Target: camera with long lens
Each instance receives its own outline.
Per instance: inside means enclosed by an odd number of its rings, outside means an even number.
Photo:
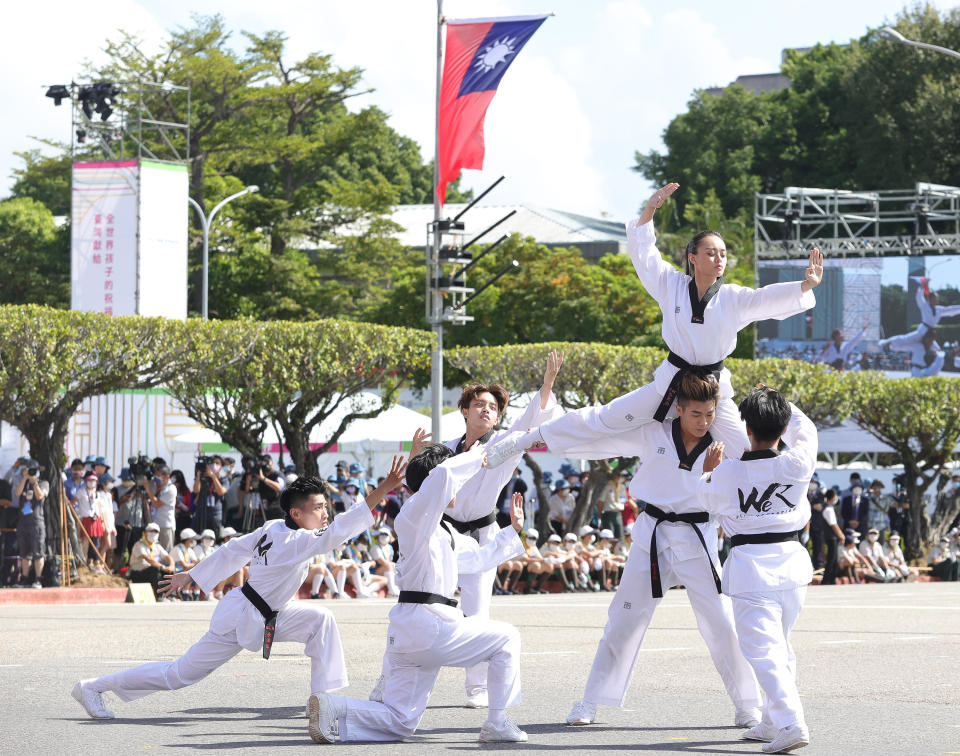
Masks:
[[[244,456],[241,462],[245,474],[257,476],[261,471],[265,476],[270,470],[268,458],[264,456],[257,458],[248,456]]]
[[[32,477],[36,477],[37,476],[39,472],[39,468],[37,467],[30,467],[27,471],[28,476]]]

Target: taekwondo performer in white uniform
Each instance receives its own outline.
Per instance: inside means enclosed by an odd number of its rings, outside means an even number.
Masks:
[[[704,230],[693,237],[687,247],[688,274],[682,273],[664,259],[657,248],[653,224],[654,211],[680,186],[674,182],[659,189],[650,199],[639,219],[627,224],[628,251],[641,282],[659,305],[662,313],[662,336],[670,353],[654,373],[653,382],[602,406],[584,408],[567,414],[528,433],[511,435],[487,449],[488,466],[494,468],[519,451],[544,441],[553,453],[572,454],[569,450],[583,442],[626,431],[653,420],[661,422],[670,415],[675,403],[678,383],[684,372],[711,373],[718,377],[723,395],[711,433],[733,450],[745,447],[746,441],[734,401],[729,370],[724,367],[723,360],[735,350],[739,330],[754,322],[767,319],[783,319],[815,307],[813,289],[822,281],[823,257],[816,249],[812,250],[804,281],[776,283],[755,290],[722,280],[726,264],[726,247],[718,233]]]
[[[402,459],[395,458],[391,472],[366,501],[360,499],[353,508],[341,514],[327,527],[327,485],[317,477],[301,477],[286,487],[279,498],[286,519],[271,520],[250,534],[233,538],[190,570],[170,576],[160,592],[167,596],[194,582],[210,595],[217,584],[249,563],[249,579],[240,590],[230,591],[217,605],[208,632],[177,660],[151,663],[76,684],[72,693],[92,718],[105,719],[115,716],[106,707],[101,694],[111,691],[127,702],[160,690],[175,690],[200,681],[243,649],[254,651],[262,648],[264,658],[269,658],[272,641],[303,643],[311,662],[311,691],[318,692],[338,689],[349,684],[338,629],[332,614],[314,603],[304,604],[292,602],[307,576],[312,558],[336,547],[370,527],[374,522],[371,511],[385,495],[402,482]]]
[[[623,707],[646,630],[666,588],[684,584],[701,634],[735,708],[735,725],[754,727],[760,720],[761,693],[751,668],[739,650],[730,600],[720,593],[717,529],[695,496],[703,464],[703,453],[713,441],[710,431],[720,396],[720,387],[715,377],[687,374],[679,386],[679,417],[672,421],[646,424],[634,431],[593,442],[577,450],[577,455],[592,458],[639,454],[641,463],[630,484],[631,496],[649,502],[632,527],[633,547],[609,610],[607,623],[593,662],[582,700],[576,702],[566,720],[571,726],[594,723],[598,704]]]
[[[834,329],[831,335],[831,339],[824,347],[815,361],[830,365],[839,370],[846,369],[849,357],[853,350],[865,337],[869,323],[861,329],[861,331],[852,339],[844,343],[842,329]]]
[[[911,377],[927,377],[939,375],[945,360],[945,352],[936,340],[936,330],[927,328],[917,341],[912,341],[907,338],[902,341],[896,341],[901,337],[893,337],[888,343],[889,348],[896,351],[904,351],[910,354]],[[906,336],[911,337],[912,333]]]
[[[912,277],[920,283],[916,290],[916,304],[921,314],[921,322],[915,330],[907,333],[880,340],[877,345],[882,349],[888,346],[892,349],[903,351],[908,351],[905,347],[919,343],[925,334],[935,329],[942,318],[960,315],[960,305],[944,306],[939,305],[939,295],[935,292],[929,290],[929,279]]]
[[[542,386],[539,393],[509,429],[497,432],[492,430],[502,418],[509,400],[508,392],[500,385],[471,384],[464,389],[458,404],[466,426],[464,435],[445,444],[457,454],[470,447],[478,440],[486,445],[503,438],[510,432],[530,429],[563,414],[552,393],[554,383],[563,361],[563,352],[552,351],[547,357]],[[461,534],[473,536],[482,546],[492,541],[500,530],[495,517],[498,497],[522,458],[522,450],[505,460],[509,463],[494,471],[483,466],[459,491],[453,508],[445,512],[443,518]],[[496,572],[496,565],[486,572],[461,575],[461,605],[464,615],[489,619],[492,590]],[[467,708],[485,708],[488,702],[486,662],[466,669]],[[382,674],[370,696],[371,700],[383,702],[383,682],[389,674],[389,656],[385,654]],[[414,439],[418,443],[427,437],[421,435]]]
[[[811,514],[806,487],[816,467],[818,440],[815,425],[777,391],[761,385],[741,401],[740,408],[753,447],[740,458],[721,461],[722,445],[709,449],[698,491],[704,506],[718,516],[719,524],[732,541],[732,548],[723,570],[723,590],[731,597],[741,649],[755,671],[765,698],[761,724],[742,734],[743,739],[767,741],[761,750],[766,753],[785,753],[810,743],[796,681],[796,659],[789,636],[798,618],[813,573],[809,555],[798,539]]]
[[[458,455],[444,445],[434,444],[412,457],[406,471],[406,486],[415,493],[404,504],[394,522],[400,553],[397,569],[400,592],[397,605],[390,611],[387,644],[390,673],[385,682],[383,702],[320,694],[309,697],[310,735],[317,743],[399,740],[416,732],[441,666],[471,667],[481,662],[488,662],[489,713],[479,735],[482,742],[525,742],[528,736],[506,717],[506,708],[520,703],[519,659],[520,635],[512,625],[475,616],[465,618],[453,596],[463,573],[485,572],[499,563],[524,553],[518,534],[523,522],[522,496],[514,495],[511,508],[511,525],[483,546],[441,520],[443,513],[453,505],[461,489],[479,472],[484,460],[483,448],[478,445]]]

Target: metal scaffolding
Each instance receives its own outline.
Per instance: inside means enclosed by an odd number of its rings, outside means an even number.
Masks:
[[[755,259],[762,260],[805,258],[815,246],[827,257],[868,257],[960,254],[960,187],[917,182],[915,189],[867,191],[789,187],[781,194],[755,194]]]

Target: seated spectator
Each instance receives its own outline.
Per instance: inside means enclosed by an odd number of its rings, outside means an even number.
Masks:
[[[891,531],[885,553],[885,557],[890,567],[900,575],[904,580],[911,581],[916,579],[918,572],[910,567],[904,557],[900,544],[900,534],[896,531]]]
[[[610,556],[605,556],[606,568],[606,572],[610,580],[613,587],[616,588],[619,584],[621,574],[626,561],[626,556],[617,552],[621,542],[610,531],[602,530],[599,536],[606,552]]]
[[[562,545],[565,551],[572,556],[575,566],[575,578],[574,588],[578,591],[589,591],[589,580],[588,576],[589,572],[589,561],[581,557],[579,550],[580,544],[576,534],[572,533],[566,533],[563,538]]]
[[[204,529],[199,536],[199,544],[195,544],[193,549],[198,561],[203,559],[210,555],[216,550],[215,539],[215,535],[212,529]]]
[[[551,527],[556,534],[561,537],[566,532],[568,520],[573,513],[577,501],[570,491],[570,485],[566,479],[560,478],[557,482],[551,495],[548,500],[549,514],[549,519]]]
[[[630,551],[632,547],[632,534],[633,524],[631,523],[624,526],[624,535],[623,540],[618,542],[615,546],[613,550],[614,555],[621,557],[624,563],[629,556]]]
[[[160,527],[155,523],[149,523],[144,529],[143,537],[132,547],[127,578],[132,582],[151,583],[155,594],[158,595],[158,585],[161,575],[174,573],[176,569],[171,555],[163,549],[158,542]]]
[[[378,575],[383,576],[387,581],[387,591],[389,596],[399,596],[399,589],[396,582],[396,566],[394,560],[394,550],[391,544],[393,533],[389,527],[383,526],[376,531],[376,541],[369,551],[369,559],[375,563],[374,569]]]
[[[19,587],[41,589],[44,564],[45,534],[45,522],[43,514],[43,502],[45,498],[45,492],[40,484],[38,463],[29,459],[29,466],[21,477],[14,493],[19,503],[19,514],[16,526],[16,535],[19,553],[21,559]],[[30,580],[31,570],[35,576]]]
[[[180,541],[173,549],[171,555],[173,559],[176,572],[184,572],[189,570],[199,562],[200,558],[196,552],[197,534],[193,529],[188,527],[182,530],[180,534]],[[183,600],[200,600],[200,589],[192,583],[182,591]]]
[[[543,588],[543,584],[553,572],[553,568],[547,562],[536,544],[540,533],[534,528],[530,528],[525,531],[524,540],[525,553],[518,560],[523,563],[528,585],[527,594],[545,594],[549,592]]]
[[[867,534],[867,539],[860,544],[859,551],[869,565],[870,569],[884,582],[899,582],[901,578],[890,566],[886,560],[882,546],[879,542],[879,530],[875,528],[870,528]]]
[[[353,542],[347,545],[347,549],[351,552],[351,556],[360,567],[359,584],[355,583],[358,598],[369,598],[376,597],[380,589],[387,587],[388,583],[386,576],[373,573],[372,569],[377,565],[370,555],[370,548],[369,537],[365,531],[355,538]]]
[[[591,590],[597,592],[602,591],[600,583],[603,572],[603,564],[602,553],[596,542],[598,531],[588,525],[580,527],[579,538],[576,551],[581,559],[581,573],[587,576],[587,587]]]
[[[219,600],[229,589],[242,587],[244,580],[244,568],[241,569],[217,585],[212,594],[214,599]],[[227,543],[238,534],[232,526],[228,526],[222,529],[222,545]],[[204,531],[208,533],[213,531]]]
[[[309,567],[307,579],[311,584],[310,599],[320,599],[324,597],[320,594],[321,585],[326,585],[330,596],[334,598],[340,598],[336,582],[331,571],[326,564],[326,555],[317,555],[317,556]]]
[[[546,563],[552,566],[554,572],[558,574],[564,585],[564,592],[575,592],[577,565],[575,556],[562,548],[562,538],[555,533],[549,536],[541,551]]]
[[[838,563],[837,576],[849,579],[851,583],[860,583],[858,569],[860,566],[860,555],[856,548],[856,538],[852,535],[845,535],[844,540],[844,544],[838,555]]]
[[[958,582],[958,567],[960,567],[956,553],[951,546],[949,536],[944,534],[936,546],[931,549],[928,558],[928,564],[931,569],[931,575],[943,581]]]

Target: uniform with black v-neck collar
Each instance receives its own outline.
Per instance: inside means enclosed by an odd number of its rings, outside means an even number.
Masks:
[[[661,336],[674,359],[666,358],[655,370],[652,382],[605,405],[578,410],[540,428],[541,435],[552,452],[576,457],[583,444],[603,436],[626,431],[652,421],[683,365],[696,366],[697,371],[717,374],[723,397],[710,433],[733,454],[738,454],[749,445],[733,396],[730,372],[720,363],[735,350],[738,332],[751,323],[768,319],[781,320],[814,307],[816,300],[812,290],[803,292],[800,281],[776,283],[755,289],[718,281],[701,297],[692,278],[664,260],[657,247],[652,221],[641,225],[632,220],[627,226],[628,252],[641,282],[660,307],[662,314]],[[672,398],[666,417],[674,415]]]
[[[715,574],[719,572],[716,523],[708,518],[695,493],[703,467],[704,453],[712,438],[709,434],[687,451],[678,420],[650,423],[628,432],[597,439],[581,448],[587,458],[599,459],[620,456],[638,456],[640,462],[628,489],[635,499],[648,502],[647,509],[638,516],[631,533],[633,545],[610,609],[604,633],[597,649],[582,699],[592,704],[623,706],[645,633],[661,600],[655,588],[658,582],[663,591],[680,584],[684,585],[703,637],[727,691],[737,711],[760,707],[761,698],[755,677],[739,650],[729,598],[721,595]]]

